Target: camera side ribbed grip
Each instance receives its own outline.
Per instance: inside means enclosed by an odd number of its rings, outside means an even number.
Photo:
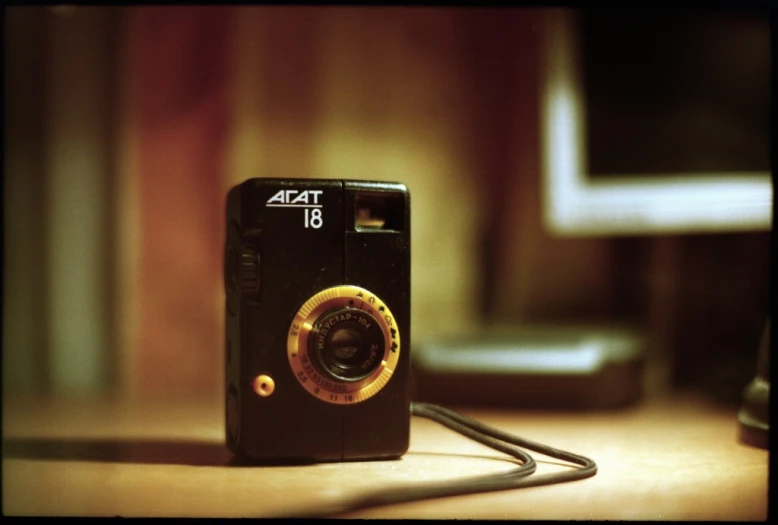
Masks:
[[[241,289],[244,294],[252,294],[259,292],[260,279],[259,256],[257,250],[252,246],[242,246],[240,252],[239,277]]]

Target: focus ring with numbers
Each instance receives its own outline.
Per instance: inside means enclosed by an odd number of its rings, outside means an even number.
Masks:
[[[335,404],[351,404],[363,401],[378,393],[388,382],[398,362],[400,353],[400,334],[390,310],[378,296],[363,288],[351,285],[342,285],[323,290],[310,298],[297,312],[291,324],[287,341],[288,359],[292,370],[299,383],[310,393],[322,401]]]

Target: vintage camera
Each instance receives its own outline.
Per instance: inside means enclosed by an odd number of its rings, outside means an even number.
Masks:
[[[410,206],[408,190],[403,184],[345,180],[251,179],[231,189],[227,197],[226,214],[227,235],[224,258],[224,275],[226,294],[226,440],[232,452],[246,459],[262,462],[340,461],[399,457],[408,450],[410,413]]]

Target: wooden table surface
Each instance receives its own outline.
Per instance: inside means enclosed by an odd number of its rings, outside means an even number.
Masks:
[[[510,459],[424,419],[413,419],[410,451],[401,460],[304,466],[250,467],[231,465],[231,456],[223,444],[223,411],[220,404],[191,402],[147,405],[104,401],[54,401],[5,399],[3,416],[3,511],[4,515],[233,517],[293,515],[342,502],[364,493],[415,483],[515,469]],[[352,512],[347,517],[413,518],[599,520],[765,520],[767,516],[768,452],[737,443],[736,411],[688,397],[650,400],[628,410],[581,413],[486,409],[461,410],[483,422],[519,435],[594,458],[600,469],[595,477],[564,484],[417,502]],[[571,467],[533,453],[539,467],[535,475]]]

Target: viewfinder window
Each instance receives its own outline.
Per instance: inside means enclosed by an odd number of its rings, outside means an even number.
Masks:
[[[355,213],[354,224],[357,231],[381,230],[400,231],[404,229],[404,202],[403,195],[398,193],[378,193],[358,192],[355,197]]]

